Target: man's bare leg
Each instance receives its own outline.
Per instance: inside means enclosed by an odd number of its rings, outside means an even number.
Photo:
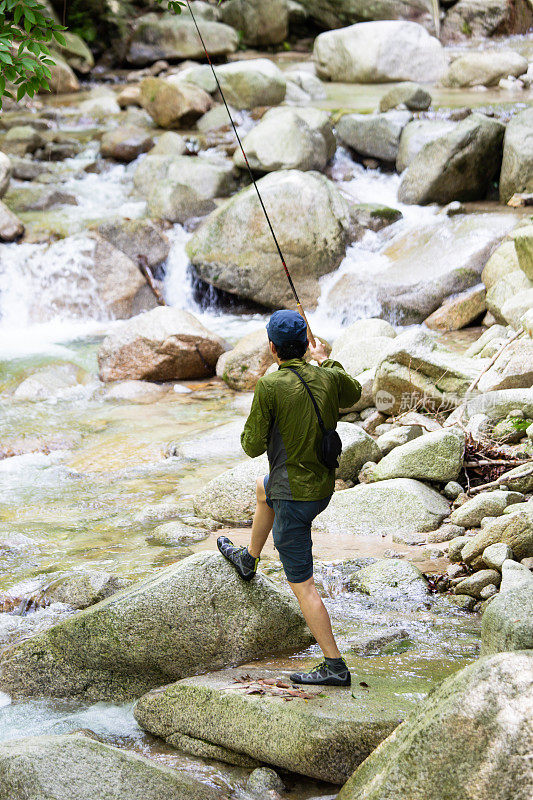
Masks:
[[[313,576],[304,582],[289,584],[297,599],[304,617],[310,629],[321,649],[325,657],[336,659],[342,657],[332,632],[330,617],[316,588]]]
[[[274,510],[270,508],[266,501],[266,496],[263,478],[258,478],[256,485],[256,509],[253,520],[251,536],[251,542],[247,550],[253,558],[259,558],[268,537],[272,529],[274,520]]]

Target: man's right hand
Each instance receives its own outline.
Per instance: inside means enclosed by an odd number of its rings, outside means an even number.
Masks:
[[[308,350],[311,356],[312,360],[316,361],[320,366],[325,359],[329,358],[327,350],[326,345],[318,339],[315,338],[315,344],[314,348],[309,342]]]

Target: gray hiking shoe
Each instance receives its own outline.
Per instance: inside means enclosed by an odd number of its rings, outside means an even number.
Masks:
[[[294,673],[289,676],[292,683],[308,685],[351,686],[351,674],[346,664],[343,659],[341,664],[333,666],[324,661],[314,667],[310,671],[299,673]]]
[[[260,559],[253,558],[249,553],[246,547],[236,547],[228,537],[220,536],[217,540],[217,545],[220,552],[235,568],[242,579],[246,581],[250,581],[255,576]]]

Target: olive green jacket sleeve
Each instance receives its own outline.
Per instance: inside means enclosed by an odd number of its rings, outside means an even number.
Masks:
[[[361,385],[347,373],[339,362],[331,359],[326,359],[321,366],[334,371],[339,395],[339,408],[344,409],[349,408],[355,404],[361,397]]]
[[[269,401],[268,390],[264,383],[260,379],[256,386],[253,399],[252,406],[241,437],[241,444],[243,449],[247,455],[253,458],[263,454],[267,450],[269,434],[272,420],[271,415],[271,406]]]

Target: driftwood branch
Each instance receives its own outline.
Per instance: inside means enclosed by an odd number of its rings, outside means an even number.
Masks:
[[[146,256],[142,255],[138,255],[138,261],[139,267],[148,284],[156,299],[158,304],[162,306],[167,306],[166,302],[156,282],[153,274],[148,264]]]
[[[494,481],[474,487],[470,490],[469,494],[473,495],[487,490],[494,489],[502,485],[506,485],[510,482],[512,483],[514,477],[519,478],[526,477],[533,474],[533,463],[530,468],[522,472],[518,475],[509,477],[508,473],[505,473]]]

